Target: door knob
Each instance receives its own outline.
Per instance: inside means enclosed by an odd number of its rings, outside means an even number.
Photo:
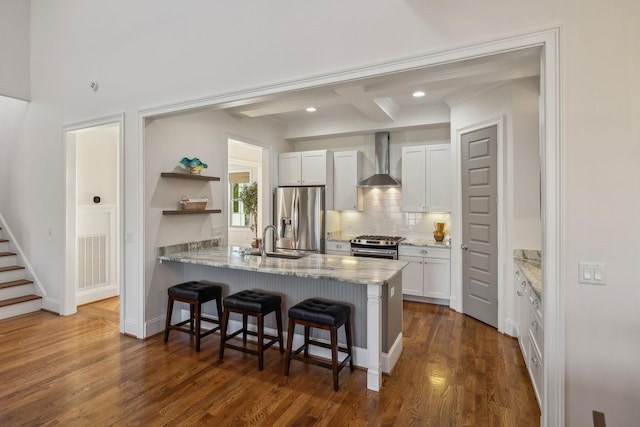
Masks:
[[[461,249],[466,250],[469,248],[467,246],[463,244],[462,246],[461,244]]]

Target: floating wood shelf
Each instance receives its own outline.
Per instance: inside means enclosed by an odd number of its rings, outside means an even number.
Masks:
[[[214,214],[223,212],[219,209],[206,209],[204,210],[163,210],[163,215],[184,215],[205,214]]]
[[[195,175],[179,173],[171,172],[162,172],[160,176],[167,178],[176,178],[196,180],[203,181],[220,181],[220,177],[207,176],[201,175]]]

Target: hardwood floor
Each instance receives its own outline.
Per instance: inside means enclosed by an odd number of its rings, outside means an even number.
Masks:
[[[404,352],[392,375],[384,378],[382,390],[378,393],[366,390],[366,373],[361,369],[351,374],[347,368],[340,373],[340,391],[333,392],[331,370],[292,361],[290,377],[283,377],[283,360],[276,348],[266,351],[264,371],[258,372],[256,357],[235,351],[226,351],[224,361],[218,361],[219,335],[203,338],[201,353],[196,353],[187,334],[172,332],[167,345],[160,334],[143,341],[120,335],[118,331],[118,298],[80,307],[77,315],[63,317],[43,311],[0,322],[0,426],[33,425],[96,426],[119,425],[210,425],[347,426],[538,426],[540,414],[516,341],[475,320],[440,306],[404,302]]]

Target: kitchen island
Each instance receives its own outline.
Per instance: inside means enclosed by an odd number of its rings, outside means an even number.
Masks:
[[[314,254],[298,259],[286,259],[243,254],[244,249],[236,247],[202,247],[193,244],[159,247],[157,259],[161,262],[175,264],[183,280],[207,280],[223,283],[223,296],[246,289],[253,289],[276,293],[282,296],[284,321],[289,307],[305,299],[315,297],[347,303],[352,307],[352,321],[355,365],[367,369],[367,388],[378,391],[381,385],[383,372],[390,374],[402,351],[402,270],[407,263],[402,261]],[[303,340],[296,334],[294,346]],[[321,340],[325,331],[315,331]],[[326,356],[323,349],[319,349],[317,355]],[[273,322],[266,327],[275,327]]]

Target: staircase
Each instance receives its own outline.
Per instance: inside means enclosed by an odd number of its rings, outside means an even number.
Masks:
[[[3,238],[2,231],[0,227],[0,319],[8,318],[40,310],[42,307],[42,297],[35,294],[35,287],[33,281],[26,279],[26,267],[18,265],[18,255],[11,251],[11,246],[10,241]]]

